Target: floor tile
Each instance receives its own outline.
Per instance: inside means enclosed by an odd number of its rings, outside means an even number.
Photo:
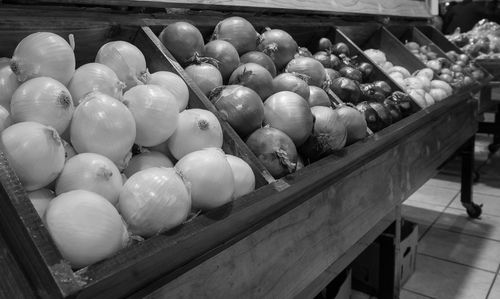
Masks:
[[[485,194],[495,196],[500,196],[500,180],[492,180],[480,179],[480,182],[474,184],[473,188],[473,192],[476,193]]]
[[[405,201],[402,207],[402,217],[418,224],[419,236],[423,236],[429,226],[439,217],[440,213],[444,211],[446,207],[415,201]]]
[[[458,193],[458,191],[450,189],[424,185],[407,199],[409,202],[416,201],[436,205],[443,206],[447,206]]]
[[[460,190],[461,186],[460,178],[458,178],[455,176],[450,176],[442,174],[438,174],[438,175],[428,181],[424,186],[431,186],[455,190]]]
[[[500,217],[485,214],[481,215],[481,219],[470,219],[464,209],[447,208],[439,217],[434,226],[438,228],[444,229],[456,232],[470,234],[475,236],[487,238],[500,241]]]
[[[433,299],[433,297],[424,296],[407,290],[402,289],[400,293],[400,295],[399,299],[429,299],[429,298]]]
[[[496,274],[449,262],[418,254],[417,258],[416,271],[405,285],[404,288],[427,296],[442,299],[485,299],[495,275]]]
[[[500,196],[496,196],[479,193],[473,193],[473,201],[478,204],[483,204],[483,213],[500,217]],[[460,196],[457,196],[449,206],[453,208],[462,209],[462,205],[460,200]]]
[[[418,245],[418,252],[435,257],[489,271],[496,272],[497,268],[500,263],[500,242],[458,233],[448,231],[434,228],[431,228],[420,241]]]
[[[496,279],[490,292],[487,299],[496,299],[500,298],[500,275],[497,275]]]

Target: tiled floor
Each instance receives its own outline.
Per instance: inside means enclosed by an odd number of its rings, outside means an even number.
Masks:
[[[487,146],[491,141],[491,137],[479,134],[476,140],[476,169],[480,176],[473,189],[475,202],[484,204],[483,213],[480,219],[470,219],[460,203],[460,159],[452,160],[443,169],[438,176],[428,182],[405,202],[402,210],[403,216],[419,225],[419,240],[416,271],[404,286],[400,296],[401,299],[423,299],[427,298],[448,299],[500,299],[500,153],[488,155]]]

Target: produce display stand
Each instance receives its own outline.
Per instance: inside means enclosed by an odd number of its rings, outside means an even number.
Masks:
[[[221,121],[225,129],[224,149],[245,158],[252,166],[259,182],[255,191],[236,200],[231,204],[198,216],[178,229],[129,246],[110,258],[74,272],[63,260],[5,158],[0,154],[0,232],[9,246],[0,245],[7,257],[14,256],[18,263],[5,268],[10,273],[19,272],[19,266],[25,275],[4,288],[9,292],[24,290],[28,298],[31,290],[41,298],[118,298],[124,297],[175,298],[312,298],[346,267],[391,224],[395,224],[395,280],[387,288],[387,298],[398,298],[401,254],[399,247],[402,202],[438,172],[438,167],[466,143],[468,147],[477,129],[477,104],[466,89],[428,108],[420,109],[410,116],[346,148],[338,154],[329,156],[281,179],[273,179],[225,122]],[[77,65],[92,61],[98,48],[109,40],[123,39],[134,43],[144,52],[150,71],[165,70],[176,72],[187,81],[190,91],[189,107],[198,107],[217,112],[155,36],[160,27],[177,20],[188,20],[205,31],[227,16],[236,14],[211,11],[190,11],[174,14],[160,12],[137,14],[115,11],[67,7],[22,6],[0,8],[0,55],[9,55],[22,37],[34,31],[51,31],[62,35],[75,34]],[[352,19],[305,15],[266,15],[244,12],[239,14],[260,28],[264,25],[284,29],[303,44],[316,43],[320,35],[326,35],[335,40],[351,41],[342,31],[342,26],[352,25]],[[106,4],[162,6],[170,1],[107,1]],[[403,13],[420,1],[401,1],[401,6],[393,1],[381,1],[383,5],[392,6],[395,15],[398,7]],[[352,1],[351,14],[363,4],[370,6],[377,1]],[[267,2],[252,1],[262,8]],[[69,1],[92,4],[96,1]],[[471,160],[464,159],[467,168]],[[350,3],[350,0],[331,3]],[[26,287],[26,279],[32,288]],[[353,45],[355,51],[362,51]]]

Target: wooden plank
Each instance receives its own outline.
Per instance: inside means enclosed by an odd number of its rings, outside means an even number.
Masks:
[[[33,2],[46,3],[59,3],[72,4],[103,5],[133,6],[148,7],[173,7],[198,9],[217,10],[272,12],[287,12],[304,13],[327,14],[368,14],[397,16],[417,18],[429,18],[430,16],[428,8],[423,0],[401,0],[397,1],[389,0],[334,0],[330,1],[314,0],[303,1],[297,0],[281,0],[277,1],[257,0],[250,1],[242,0],[214,0],[212,1],[202,0],[108,0],[104,1],[94,0],[39,0]]]

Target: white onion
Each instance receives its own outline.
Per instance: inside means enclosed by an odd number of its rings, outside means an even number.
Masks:
[[[173,94],[160,86],[147,84],[136,86],[132,88],[124,94],[124,102],[132,113],[136,124],[136,136],[135,143],[142,146],[154,146],[166,141],[172,135],[176,128],[179,115],[179,111],[177,103]]]
[[[68,260],[74,268],[84,267],[109,257],[124,247],[125,247],[128,241],[128,233],[124,223],[117,210],[111,203],[101,196],[95,193],[84,190],[76,190],[59,195],[50,202],[45,214],[45,222],[48,230],[51,236],[64,259]]]
[[[148,75],[145,58],[142,52],[134,45],[125,41],[114,41],[104,44],[98,51],[95,62],[104,64],[113,70],[121,81],[126,84],[125,90],[127,90],[138,84],[142,84],[147,82],[147,77]]]
[[[65,39],[56,34],[48,32],[37,32],[27,36],[17,45],[10,63],[12,71],[16,74],[19,81],[23,82],[29,79],[43,76],[50,77],[60,82],[66,86],[75,72],[75,56],[72,48]]]
[[[176,130],[168,140],[168,147],[173,156],[178,160],[189,153],[205,148],[212,147],[222,148],[223,136],[221,125],[215,115],[210,111],[199,109],[187,109],[180,113]]]
[[[9,161],[10,165],[16,173],[26,190],[31,191],[44,187],[53,181],[61,171],[63,167],[65,159],[65,153],[63,145],[60,138],[57,133],[53,128],[34,122],[22,122],[13,125],[4,130],[1,134],[1,141],[2,149],[5,153]]]
[[[175,164],[175,163],[177,160],[171,153],[168,147],[168,139],[167,141],[160,144],[152,147],[148,147],[146,150],[159,152],[163,154]]]
[[[188,154],[178,161],[175,167],[181,174],[186,181],[191,184],[191,195],[193,207],[197,209],[201,209],[205,210],[215,208],[224,205],[232,200],[235,189],[235,184],[232,169],[222,150],[217,148],[207,148],[201,150],[195,151]]]
[[[250,166],[242,159],[238,157],[232,155],[226,154],[226,158],[231,167],[234,179],[235,187],[235,191],[232,198],[237,198],[251,192],[255,189],[255,176]]]
[[[79,153],[90,152],[103,155],[119,165],[124,163],[127,158],[135,140],[136,132],[136,127],[133,115],[123,103],[109,96],[99,92],[92,92],[76,107],[70,127],[70,134],[71,142],[74,148]]]
[[[52,190],[44,188],[42,188],[28,193],[28,196],[30,200],[38,214],[43,220],[45,213],[45,212],[50,202],[55,196],[54,192]]]
[[[6,109],[2,106],[0,106],[0,132],[4,130],[6,128],[10,126],[12,122],[11,119],[10,115],[7,109]]]
[[[11,117],[13,122],[34,121],[55,128],[59,134],[63,133],[69,125],[74,109],[73,102],[70,94],[66,87],[58,81],[48,77],[38,77],[27,81],[20,86],[13,94],[11,102]]]
[[[118,197],[122,187],[122,177],[116,165],[110,160],[102,155],[91,153],[83,153],[75,156],[67,160],[62,171],[57,179],[55,191],[57,195],[70,191],[80,189],[94,192],[102,196],[115,205],[118,201]]]
[[[167,168],[153,167],[138,172],[130,177],[125,184],[120,194],[119,201],[120,211],[128,225],[131,232],[144,237],[148,237],[166,231],[179,225],[187,219],[191,206],[191,200],[188,188],[181,177],[174,168]]]
[[[77,69],[68,85],[68,89],[71,94],[74,103],[74,107],[78,105],[80,100],[87,94],[93,91],[99,91],[117,99],[121,99],[122,95],[122,91],[125,86],[125,84],[119,80],[114,71],[106,65],[98,63],[89,63],[84,65],[83,65]]]
[[[125,177],[130,177],[137,172],[146,169],[154,167],[165,167],[167,168],[175,166],[170,159],[166,156],[160,152],[154,151],[147,151],[134,156],[130,160],[127,167],[124,171]]]
[[[10,102],[13,94],[20,84],[16,76],[12,71],[9,64],[11,60],[8,58],[0,58],[0,105],[10,111]]]
[[[174,95],[176,100],[179,107],[179,112],[185,110],[188,104],[189,96],[189,91],[187,86],[183,79],[175,73],[164,71],[159,71],[150,75],[149,79],[147,83],[161,86],[165,88],[169,91]]]

